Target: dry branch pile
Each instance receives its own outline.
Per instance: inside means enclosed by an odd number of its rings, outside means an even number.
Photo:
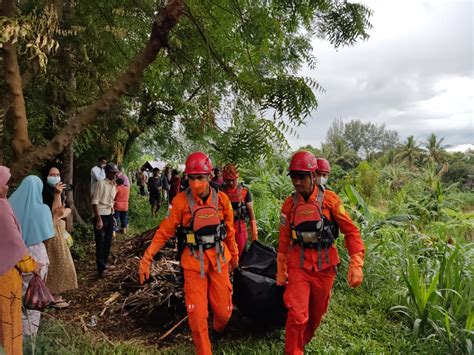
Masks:
[[[113,254],[110,259],[112,265],[107,276],[101,279],[97,279],[94,259],[87,259],[85,264],[79,266],[82,271],[82,282],[80,288],[71,292],[67,297],[73,302],[67,312],[55,312],[59,318],[82,324],[84,331],[102,332],[113,337],[140,337],[150,333],[156,339],[157,335],[163,335],[186,316],[186,309],[184,301],[182,274],[179,263],[176,259],[176,249],[172,242],[167,244],[156,256],[151,268],[151,278],[143,285],[138,284],[138,264],[142,255],[150,243],[155,230],[151,230],[125,241],[115,241],[113,247]],[[169,340],[179,334],[175,330]],[[180,331],[186,329],[180,326]]]
[[[115,304],[109,311],[131,317],[143,327],[160,327],[163,331],[184,317],[185,311],[182,276],[179,263],[176,259],[176,249],[173,244],[167,244],[157,256],[151,268],[150,279],[143,285],[139,285],[137,276],[139,259],[150,242],[155,230],[150,230],[123,243],[115,257],[116,261],[116,267],[109,275],[107,282],[111,286],[108,291],[114,291],[104,303],[105,308]]]

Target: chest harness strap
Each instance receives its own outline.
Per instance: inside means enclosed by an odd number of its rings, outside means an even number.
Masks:
[[[211,191],[211,206],[196,206],[196,202],[193,198],[190,187],[186,191],[186,196],[192,216],[189,227],[186,231],[186,244],[190,250],[190,254],[199,260],[200,268],[200,276],[204,279],[204,251],[213,247],[216,247],[216,259],[217,269],[220,274],[222,269],[221,260],[221,256],[224,263],[226,262],[223,243],[222,242],[226,236],[226,231],[225,224],[219,219],[218,210],[218,195],[217,191]],[[199,255],[195,251],[198,249]]]

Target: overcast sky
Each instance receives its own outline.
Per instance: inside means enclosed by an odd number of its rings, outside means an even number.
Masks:
[[[316,92],[319,104],[318,109],[312,113],[307,125],[298,129],[298,137],[289,135],[288,139],[293,149],[308,144],[319,147],[326,135],[327,130],[335,118],[340,118],[345,122],[355,119],[367,122],[385,123],[387,128],[397,130],[403,139],[412,134],[421,142],[432,132],[445,139],[444,144],[455,146],[474,143],[474,127],[473,22],[474,12],[473,1],[412,0],[408,1],[382,0],[363,0],[374,12],[371,21],[373,26],[369,40],[350,47],[341,48],[337,51],[326,42],[314,40],[314,51],[319,63],[315,71],[302,70],[301,74],[314,77],[327,92]]]

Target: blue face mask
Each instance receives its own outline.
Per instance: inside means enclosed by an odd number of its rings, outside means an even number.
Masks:
[[[47,182],[50,186],[54,186],[60,182],[61,180],[62,179],[58,176],[48,176],[47,178]]]

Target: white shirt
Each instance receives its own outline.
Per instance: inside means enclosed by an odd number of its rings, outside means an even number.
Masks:
[[[116,185],[115,181],[112,181],[108,179],[103,179],[96,183],[96,188],[92,197],[91,205],[98,205],[98,211],[99,215],[109,215],[113,213],[114,200],[116,195]]]
[[[105,170],[102,168],[96,165],[91,170],[91,196],[94,194],[95,188],[98,181],[105,179],[106,175],[105,174]]]

